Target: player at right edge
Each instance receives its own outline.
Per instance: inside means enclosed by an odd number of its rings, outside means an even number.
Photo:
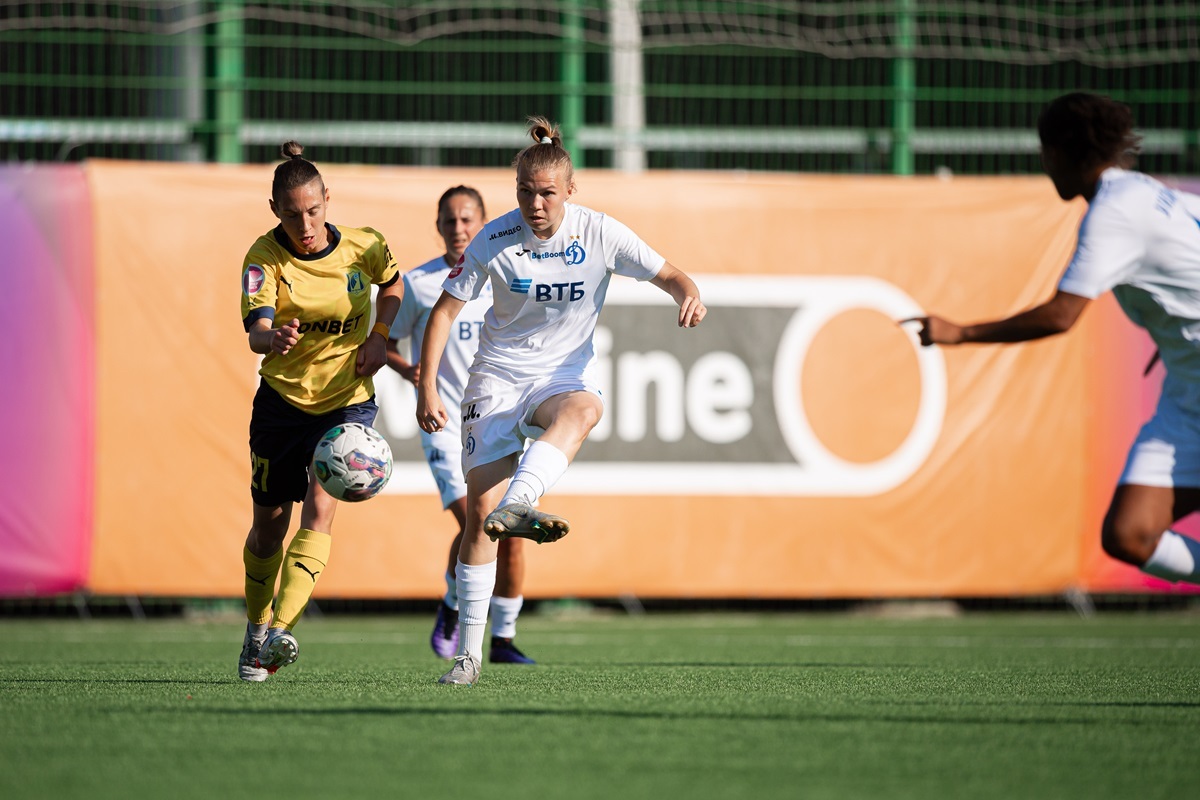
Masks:
[[[1089,302],[1110,289],[1130,320],[1147,331],[1157,346],[1167,372],[1156,412],[1135,440],[1102,526],[1101,541],[1106,554],[1165,580],[1200,583],[1200,542],[1170,529],[1178,520],[1200,509],[1200,197],[1168,188],[1157,180],[1129,170],[1140,143],[1129,108],[1104,96],[1078,92],[1056,97],[1037,120],[1043,167],[1063,201],[1082,196],[1090,205],[1079,229],[1077,247],[1052,299],[1006,319],[961,326],[935,316],[916,319],[922,345],[1021,342],[1061,333],[1071,328]]]

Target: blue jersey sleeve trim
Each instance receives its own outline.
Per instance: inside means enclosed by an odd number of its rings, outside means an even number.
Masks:
[[[273,321],[275,314],[275,309],[272,307],[261,307],[253,310],[243,319],[245,331],[249,332],[253,324],[259,319],[267,319]]]

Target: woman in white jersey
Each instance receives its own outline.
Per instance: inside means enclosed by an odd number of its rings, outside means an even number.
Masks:
[[[436,226],[445,246],[445,253],[404,274],[404,300],[392,326],[388,349],[388,364],[414,385],[418,383],[419,365],[399,351],[398,340],[410,340],[411,353],[419,355],[429,313],[440,294],[446,276],[487,220],[484,202],[477,189],[459,185],[446,190],[438,200]],[[445,578],[447,589],[439,608],[430,642],[434,653],[443,658],[453,658],[458,646],[458,608],[457,585],[454,572],[467,514],[467,489],[462,467],[460,425],[455,414],[440,431],[421,432],[423,450],[441,497],[443,508],[451,511],[459,527],[451,546]],[[522,589],[524,571],[523,540],[514,537],[500,543],[495,594],[491,600],[492,636],[489,659],[493,663],[534,664],[515,644],[516,624],[523,602]],[[453,408],[460,406],[470,364],[474,359],[485,312],[492,306],[489,286],[479,297],[466,304],[455,320],[437,376],[438,392],[443,402]]]
[[[593,373],[592,336],[612,273],[650,282],[670,294],[679,306],[677,323],[684,328],[697,326],[707,314],[694,281],[640,240],[629,228],[604,214],[567,202],[575,191],[573,165],[557,127],[541,117],[528,120],[533,143],[515,157],[518,208],[487,224],[448,276],[428,321],[421,354],[417,412],[419,426],[429,433],[444,427],[449,417],[437,391],[436,374],[458,310],[490,284],[494,293],[461,407],[463,456],[468,488],[467,524],[457,564],[460,640],[454,666],[439,682],[471,685],[479,676],[484,626],[496,576],[497,541],[516,536],[542,542],[558,540],[570,530],[566,520],[532,507],[561,476],[604,411]],[[535,439],[521,455],[527,438]]]
[[[1076,250],[1051,300],[1007,319],[963,326],[933,316],[919,319],[922,345],[1026,341],[1064,332],[1076,322],[1088,302],[1110,289],[1131,321],[1147,330],[1158,348],[1167,372],[1156,412],[1137,437],[1103,523],[1102,543],[1107,554],[1160,578],[1200,583],[1200,543],[1169,529],[1177,521],[1200,508],[1200,197],[1173,190],[1144,175],[1127,170],[1139,146],[1130,109],[1108,98],[1086,93],[1071,93],[1053,100],[1037,121],[1044,168],[1064,201],[1081,196],[1090,204],[1079,230]]]

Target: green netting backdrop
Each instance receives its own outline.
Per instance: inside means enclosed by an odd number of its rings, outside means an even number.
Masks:
[[[1200,173],[1200,3],[1129,0],[1090,2],[969,2],[965,0],[866,2],[720,2],[638,0],[359,2],[29,2],[0,0],[0,159],[66,161],[92,157],[263,162],[275,160],[280,141],[297,137],[327,162],[505,166],[520,145],[524,116],[538,112],[563,123],[574,153],[587,166],[852,172],[1020,173],[1037,171],[1036,114],[1046,100],[1066,90],[1085,89],[1107,93],[1132,105],[1146,139],[1141,168],[1161,174]]]

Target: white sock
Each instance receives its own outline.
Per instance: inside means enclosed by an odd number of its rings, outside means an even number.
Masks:
[[[452,572],[447,571],[444,576],[447,589],[444,595],[443,601],[446,606],[454,610],[458,610],[458,599],[456,579]]]
[[[483,644],[489,607],[495,584],[497,564],[497,560],[481,565],[466,565],[459,560],[456,569],[456,580],[459,602],[459,629],[460,637],[458,655],[469,655],[478,661],[482,661]]]
[[[550,444],[540,440],[532,443],[522,456],[506,492],[499,505],[501,507],[514,503],[524,503],[532,506],[550,489],[565,472],[569,464],[568,458],[561,450]]]
[[[504,638],[514,638],[516,633],[516,622],[523,604],[523,596],[519,595],[514,597],[493,596],[491,600],[492,630],[492,636]]]
[[[248,629],[252,636],[256,638],[262,637],[267,633],[268,627],[268,623],[264,622],[259,624],[248,622]]]
[[[1200,577],[1197,573],[1197,563],[1200,563],[1200,542],[1169,530],[1162,535],[1154,552],[1141,569],[1148,574],[1174,582],[1182,580],[1193,583],[1200,583]]]

